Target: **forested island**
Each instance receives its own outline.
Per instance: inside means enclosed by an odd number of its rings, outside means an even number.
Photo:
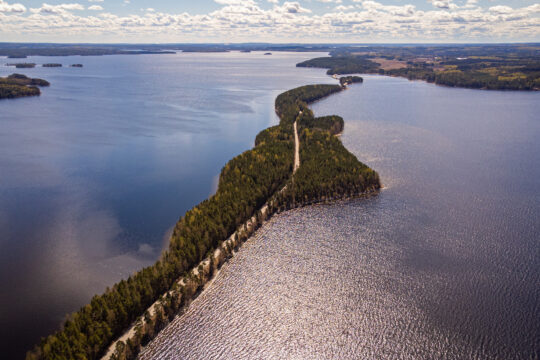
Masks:
[[[30,78],[24,75],[18,74],[13,74],[6,77],[0,78],[0,99],[10,98],[14,98],[30,96],[38,96],[41,94],[40,90],[37,86],[49,86],[50,84],[45,80],[34,78]]]
[[[169,248],[156,263],[117,283],[103,294],[94,296],[90,303],[68,317],[60,331],[45,338],[27,355],[27,359],[98,359],[104,356],[113,359],[134,359],[140,350],[185,307],[228,257],[232,255],[232,249],[245,239],[272,214],[313,203],[357,196],[381,188],[378,174],[360,162],[346,149],[335,135],[343,131],[344,122],[340,116],[315,117],[307,104],[343,90],[342,85],[308,85],[285,92],[277,97],[275,107],[281,123],[257,134],[254,148],[230,160],[222,169],[216,193],[189,211],[177,222],[170,239]],[[299,139],[300,167],[295,167],[295,137]]]
[[[414,47],[398,46],[391,47],[375,46],[360,48],[343,48],[332,51],[329,57],[316,58],[297,64],[298,67],[312,67],[328,69],[327,74],[331,75],[339,74],[365,73],[404,77],[413,80],[422,80],[445,86],[495,90],[540,90],[540,46],[443,46],[439,47],[419,46]]]
[[[37,65],[34,63],[9,63],[5,65],[8,66],[13,66],[17,68],[33,68]]]
[[[344,86],[346,86],[355,83],[361,83],[363,82],[363,78],[358,76],[344,76],[346,77],[341,77],[339,80],[341,85]]]
[[[62,67],[62,64],[58,63],[46,63],[41,66],[43,67]]]

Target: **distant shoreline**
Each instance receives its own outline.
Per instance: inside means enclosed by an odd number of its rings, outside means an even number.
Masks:
[[[540,91],[540,46],[533,46],[525,50],[520,48],[499,46],[486,46],[475,47],[453,47],[413,48],[385,47],[365,49],[341,49],[330,52],[330,56],[311,59],[297,64],[297,67],[303,67],[327,69],[327,75],[366,74],[375,74],[406,78],[410,80],[421,80],[443,86],[484,90]]]

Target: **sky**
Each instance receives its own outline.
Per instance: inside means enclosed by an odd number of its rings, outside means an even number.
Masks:
[[[301,0],[295,1],[267,0],[79,0],[0,0],[0,42],[74,42],[113,43],[117,42],[144,43],[268,42],[275,43],[422,43],[511,42],[540,42],[540,2],[536,0]]]

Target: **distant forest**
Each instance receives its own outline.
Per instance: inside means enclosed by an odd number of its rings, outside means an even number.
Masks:
[[[423,80],[445,86],[495,90],[540,90],[540,46],[530,45],[509,46],[499,45],[485,46],[445,46],[431,47],[427,46],[419,47],[368,47],[360,49],[345,48],[332,51],[330,57],[321,57],[298,63],[297,67],[312,67],[328,69],[327,75],[362,73],[405,77],[411,80]]]
[[[246,53],[253,51],[294,51],[299,52],[316,51],[327,52],[332,51],[336,47],[327,45],[279,44],[158,44],[65,44],[43,43],[0,43],[0,56],[5,56],[9,58],[25,58],[29,56],[71,56],[75,55],[86,56],[121,55],[164,54],[173,54],[177,52],[200,52],[204,53],[213,52],[218,52],[240,51]]]

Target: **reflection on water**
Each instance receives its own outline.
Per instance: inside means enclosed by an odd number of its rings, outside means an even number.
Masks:
[[[215,180],[222,166],[232,157],[251,147],[256,133],[277,122],[273,104],[275,96],[284,90],[307,83],[334,82],[317,69],[295,69],[295,63],[322,54],[316,53],[276,53],[272,58],[259,53],[228,53],[224,54],[193,54],[89,57],[30,58],[31,63],[83,63],[83,68],[54,68],[16,69],[27,75],[47,79],[53,84],[37,98],[0,101],[0,287],[0,347],[7,358],[18,358],[43,335],[57,328],[65,314],[77,309],[106,287],[157,259],[176,220],[187,210],[215,191]],[[0,77],[12,73],[14,68],[3,66],[9,60],[0,58]]]
[[[379,195],[364,199],[299,209],[274,218],[225,265],[213,283],[190,307],[184,315],[176,318],[141,354],[141,359],[193,359],[212,358],[235,359],[524,359],[540,357],[540,184],[540,143],[539,94],[452,89],[400,79],[368,76],[364,83],[315,104],[314,111],[318,115],[337,113],[346,119],[343,143],[360,158],[379,171],[385,187]]]

